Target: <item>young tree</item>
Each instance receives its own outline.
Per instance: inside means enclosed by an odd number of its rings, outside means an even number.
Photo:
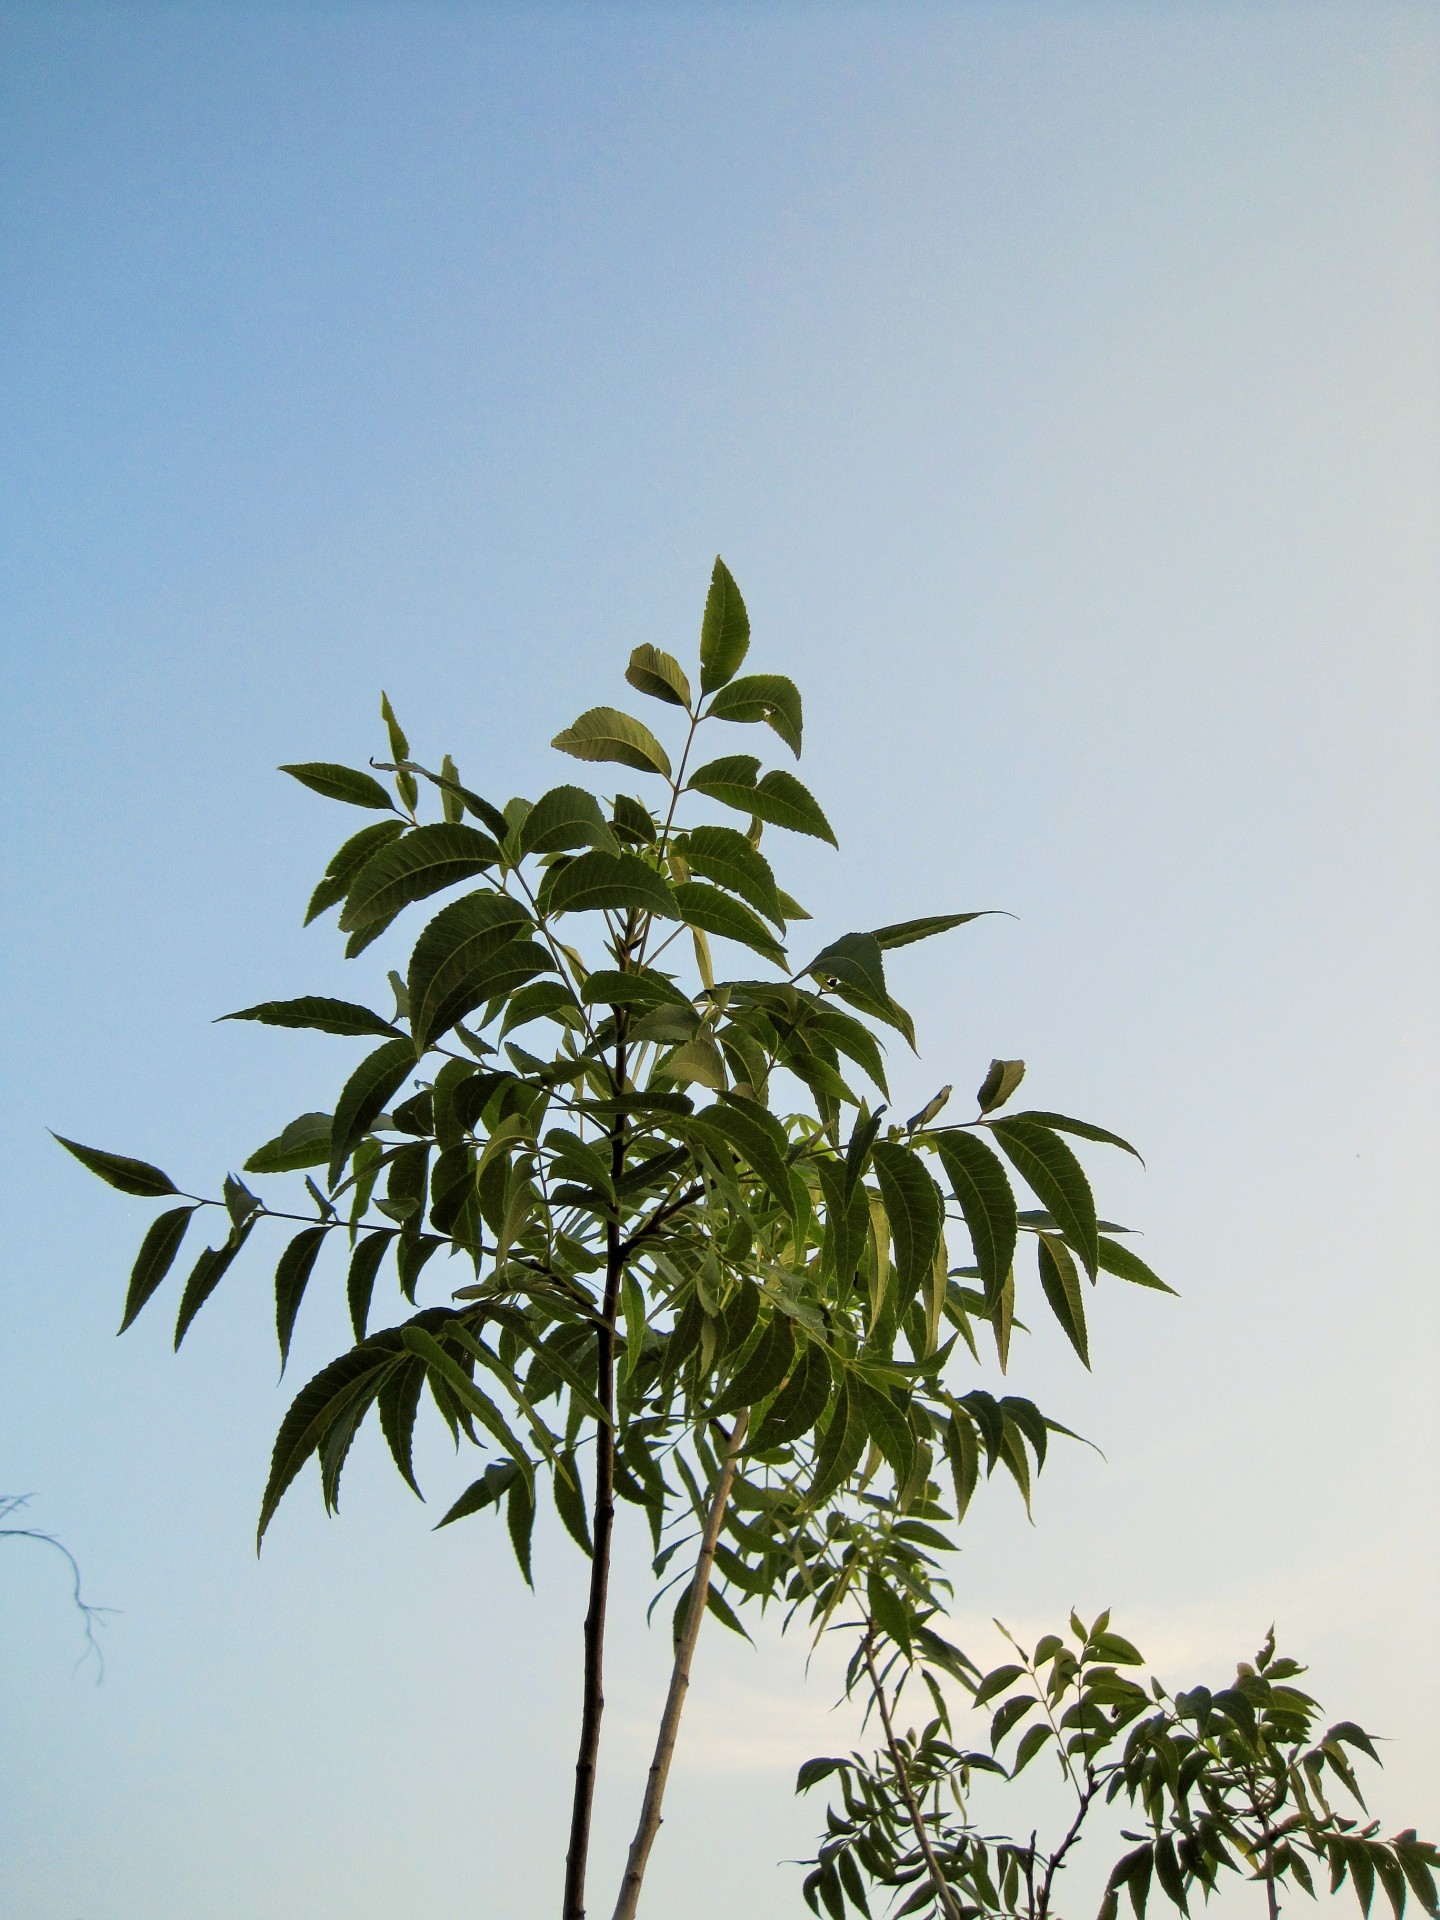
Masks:
[[[986,1673],[928,1629],[911,1626],[905,1646],[895,1644],[871,1616],[860,1621],[848,1679],[868,1696],[884,1732],[879,1752],[813,1760],[800,1769],[798,1791],[837,1775],[841,1794],[804,1890],[811,1911],[842,1920],[849,1909],[870,1915],[869,1892],[880,1889],[896,1897],[895,1912],[951,1920],[1060,1920],[1063,1868],[1097,1812],[1113,1804],[1139,1811],[1145,1830],[1121,1834],[1130,1845],[1108,1876],[1098,1920],[1116,1920],[1122,1890],[1142,1920],[1152,1885],[1185,1914],[1196,1889],[1208,1900],[1226,1871],[1263,1884],[1270,1920],[1278,1920],[1281,1888],[1290,1881],[1314,1898],[1316,1869],[1327,1868],[1332,1893],[1349,1878],[1367,1915],[1378,1880],[1399,1920],[1411,1894],[1434,1916],[1440,1851],[1408,1829],[1388,1839],[1368,1814],[1348,1749],[1379,1763],[1371,1735],[1346,1720],[1318,1732],[1319,1704],[1293,1683],[1305,1669],[1277,1653],[1273,1629],[1252,1663],[1241,1662],[1230,1685],[1170,1693],[1152,1676],[1146,1685],[1122,1670],[1144,1665],[1138,1649],[1111,1628],[1108,1610],[1088,1626],[1072,1613],[1069,1632],[1046,1634],[1031,1651],[1011,1640],[1015,1658]],[[1013,1781],[1048,1748],[1073,1796],[1073,1816],[1052,1842],[989,1833],[977,1825],[969,1803],[975,1774]],[[971,1706],[989,1716],[988,1751],[958,1748],[941,1677],[962,1682]],[[928,1686],[932,1713],[922,1730],[898,1730],[900,1696],[917,1671]],[[1331,1804],[1337,1786],[1349,1807]]]
[[[359,958],[415,904],[464,887],[423,925],[393,986],[394,1011],[318,996],[256,1005],[226,1017],[374,1042],[328,1106],[291,1120],[212,1196],[185,1193],[149,1162],[62,1141],[88,1168],[125,1193],[177,1201],[150,1225],[133,1270],[121,1327],[129,1326],[164,1283],[196,1214],[217,1214],[224,1232],[194,1263],[179,1297],[175,1345],[251,1239],[274,1219],[296,1226],[275,1266],[276,1329],[283,1364],[307,1287],[328,1249],[343,1250],[355,1342],[303,1387],[279,1426],[258,1534],[312,1456],[331,1510],[350,1448],[373,1406],[398,1470],[415,1490],[411,1433],[426,1394],[453,1437],[493,1454],[439,1524],[502,1508],[525,1580],[541,1493],[591,1565],[563,1920],[582,1920],[600,1726],[615,1499],[639,1507],[652,1529],[656,1577],[679,1587],[674,1673],[616,1917],[633,1916],[656,1829],[697,1634],[707,1611],[737,1628],[736,1603],[835,1609],[855,1577],[843,1547],[867,1501],[893,1511],[897,1538],[938,1454],[951,1462],[959,1521],[981,1471],[1003,1464],[1025,1491],[1056,1425],[1025,1399],[965,1388],[955,1375],[987,1323],[1004,1366],[1016,1315],[1016,1247],[1033,1245],[1042,1297],[1088,1365],[1082,1273],[1163,1286],[1097,1212],[1068,1135],[1134,1151],[1108,1131],[1049,1112],[1008,1113],[1024,1063],[993,1062],[970,1122],[943,1124],[948,1086],[905,1124],[887,1123],[883,1034],[915,1035],[886,975],[888,954],[978,917],[954,911],[840,936],[795,968],[784,946],[791,924],[810,917],[780,885],[762,844],[767,828],[835,842],[821,806],[790,772],[730,751],[695,765],[700,731],[764,725],[798,756],[802,700],[784,676],[743,674],[750,621],[734,579],[717,560],[701,624],[697,691],[677,659],[648,645],[634,649],[625,678],[678,723],[674,755],[644,722],[610,706],[587,710],[553,742],[574,760],[623,766],[651,783],[645,796],[565,785],[499,806],[465,785],[452,758],[420,765],[385,699],[389,754],[366,770],[316,762],[284,769],[310,790],[381,816],[343,842],[310,900],[307,922],[337,909],[348,957]],[[390,1256],[408,1317],[371,1332],[376,1283]],[[465,1260],[471,1279],[422,1306],[440,1252]],[[710,941],[730,942],[770,972],[718,977]],[[277,1205],[262,1180],[299,1177],[306,1197]],[[896,1602],[879,1575],[869,1593],[878,1619]],[[968,1244],[955,1266],[946,1241],[958,1229]],[[440,817],[421,819],[423,791],[435,795]],[[1039,1205],[1017,1202],[1013,1173]]]

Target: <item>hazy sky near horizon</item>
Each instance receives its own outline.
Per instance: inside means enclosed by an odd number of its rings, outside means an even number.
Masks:
[[[377,753],[383,684],[423,758],[451,751],[482,792],[534,794],[565,775],[547,740],[584,706],[616,697],[634,643],[691,654],[717,548],[748,596],[756,666],[793,674],[807,700],[804,775],[837,826],[844,854],[794,841],[788,880],[823,937],[933,909],[1010,910],[895,959],[922,1058],[896,1062],[896,1102],[978,1084],[993,1054],[1030,1060],[1034,1104],[1098,1117],[1141,1144],[1147,1171],[1089,1155],[1103,1198],[1183,1296],[1097,1295],[1091,1377],[1046,1334],[1016,1356],[1010,1379],[1104,1450],[1066,1449],[1045,1472],[1032,1527],[998,1484],[967,1529],[955,1629],[965,1643],[1107,1605],[1177,1684],[1225,1673],[1276,1622],[1328,1705],[1393,1737],[1376,1810],[1434,1831],[1440,1799],[1436,1022],[1440,509],[1440,17],[1395,5],[30,6],[0,3],[0,618],[9,808],[3,843],[4,1256],[0,1481],[73,1548],[109,1618],[103,1686],[83,1672],[61,1566],[17,1541],[0,1550],[0,1910],[8,1920],[371,1920],[438,1910],[536,1920],[557,1909],[582,1605],[575,1554],[542,1540],[532,1601],[496,1527],[428,1528],[467,1467],[428,1446],[419,1508],[366,1433],[332,1522],[306,1476],[255,1561],[252,1522],[287,1393],[345,1337],[334,1277],[305,1308],[288,1382],[278,1385],[264,1261],[237,1267],[173,1359],[165,1306],[114,1341],[125,1275],[149,1211],[95,1183],[48,1141],[47,1125],[208,1182],[332,1087],[348,1043],[210,1023],[255,999],[383,983],[385,948],[346,968],[332,930],[299,919],[343,823],[273,768]],[[795,1764],[845,1738],[797,1645],[706,1640],[646,1907],[653,1920],[792,1915],[820,1806],[790,1796]],[[593,1910],[607,1912],[664,1672],[664,1637],[617,1621]],[[637,1527],[626,1537],[620,1596],[636,1612],[647,1580]]]

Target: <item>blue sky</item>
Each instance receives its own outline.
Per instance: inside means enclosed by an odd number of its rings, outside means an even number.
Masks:
[[[112,1337],[143,1212],[89,1180],[47,1141],[45,1126],[158,1159],[187,1184],[215,1176],[331,1084],[341,1043],[210,1024],[256,998],[361,986],[333,934],[298,923],[338,827],[276,764],[376,752],[382,684],[421,748],[498,797],[554,783],[550,735],[618,684],[631,645],[692,651],[712,555],[723,551],[750,601],[757,664],[795,675],[808,702],[804,775],[838,827],[844,854],[796,842],[788,881],[826,935],[934,908],[1009,908],[896,967],[923,1038],[896,1100],[978,1083],[992,1054],[1028,1058],[1036,1105],[1095,1115],[1140,1143],[1148,1172],[1094,1162],[1102,1193],[1184,1297],[1099,1297],[1091,1378],[1045,1338],[1017,1359],[1014,1382],[1096,1441],[1048,1469],[1032,1529],[997,1487],[972,1524],[958,1579],[961,1638],[1110,1605],[1177,1683],[1226,1670],[1276,1620],[1328,1703],[1393,1737],[1379,1811],[1424,1826],[1440,1799],[1436,1440],[1436,630],[1440,596],[1440,30],[1431,9],[1363,6],[177,7],[0,6],[0,554],[9,826],[3,842],[5,1287],[0,1366],[0,1479],[73,1546],[110,1620],[104,1686],[70,1674],[79,1642],[58,1566],[14,1543],[0,1562],[0,1885],[17,1920],[364,1920],[433,1906],[529,1920],[556,1909],[581,1603],[574,1556],[542,1542],[534,1601],[482,1522],[437,1536],[370,1446],[358,1455],[337,1522],[300,1489],[255,1562],[252,1526],[280,1389],[262,1264],[235,1272],[175,1360],[160,1319]],[[795,1763],[841,1738],[796,1646],[706,1643],[652,1881],[655,1916],[789,1915],[817,1810],[789,1796]],[[664,1648],[637,1625],[616,1632],[595,1908],[630,1820]],[[295,1375],[344,1337],[334,1293],[301,1320]],[[627,1542],[621,1598],[644,1602],[642,1553]],[[439,1449],[423,1465],[435,1498],[457,1478]]]

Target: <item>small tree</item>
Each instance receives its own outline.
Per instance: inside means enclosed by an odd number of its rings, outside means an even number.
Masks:
[[[777,1602],[830,1619],[861,1575],[876,1619],[895,1622],[906,1574],[846,1551],[877,1504],[911,1542],[936,1458],[949,1458],[959,1522],[981,1474],[1002,1463],[1025,1493],[1057,1424],[1020,1396],[996,1397],[955,1377],[987,1325],[1004,1368],[1016,1315],[1016,1247],[1034,1246],[1042,1298],[1088,1365],[1082,1274],[1164,1286],[1098,1214],[1069,1135],[1132,1150],[1108,1131],[1049,1112],[1008,1113],[1024,1063],[993,1061],[970,1122],[943,1123],[949,1086],[902,1126],[888,1121],[882,1034],[915,1035],[886,975],[888,954],[977,918],[955,911],[842,935],[793,968],[783,942],[806,912],[779,884],[761,841],[767,827],[835,843],[821,806],[790,772],[732,752],[692,767],[701,728],[765,725],[799,755],[802,699],[784,676],[742,674],[750,622],[734,579],[717,560],[701,624],[698,695],[678,660],[648,645],[634,649],[625,678],[679,723],[674,756],[644,722],[608,706],[588,710],[553,741],[569,757],[630,768],[651,783],[648,796],[563,785],[497,806],[464,784],[452,758],[422,766],[385,699],[389,754],[369,771],[320,762],[283,769],[321,796],[383,816],[343,842],[310,900],[307,922],[337,909],[348,957],[359,958],[414,904],[465,886],[423,926],[393,984],[394,1011],[318,996],[255,1005],[227,1017],[375,1042],[325,1109],[291,1119],[241,1170],[252,1179],[299,1177],[305,1197],[283,1206],[232,1174],[218,1195],[186,1194],[150,1163],[63,1141],[86,1166],[123,1192],[176,1201],[148,1229],[132,1274],[122,1329],[156,1296],[198,1212],[217,1212],[225,1232],[195,1263],[179,1297],[175,1345],[256,1232],[275,1219],[296,1225],[275,1266],[276,1329],[283,1365],[306,1290],[326,1249],[343,1249],[355,1342],[304,1386],[280,1424],[260,1514],[261,1539],[283,1495],[312,1456],[331,1510],[352,1443],[373,1407],[398,1470],[413,1488],[413,1424],[426,1394],[453,1437],[494,1454],[439,1524],[500,1507],[526,1581],[541,1492],[590,1565],[578,1751],[563,1904],[564,1920],[581,1920],[603,1701],[603,1654],[616,1497],[647,1516],[659,1580],[679,1587],[674,1672],[616,1917],[633,1916],[656,1829],[697,1634],[707,1610],[738,1629],[737,1606]],[[408,1318],[371,1332],[376,1283],[390,1258]],[[464,1259],[472,1277],[431,1305],[418,1302],[439,1253]],[[711,939],[736,945],[771,969],[764,978],[717,976]],[[1015,1173],[1038,1205],[1017,1202]]]
[[[1196,1889],[1208,1900],[1227,1871],[1264,1884],[1270,1920],[1278,1920],[1280,1890],[1289,1881],[1314,1898],[1316,1870],[1327,1869],[1332,1893],[1349,1878],[1367,1915],[1378,1880],[1399,1920],[1409,1893],[1433,1916],[1440,1852],[1410,1829],[1386,1839],[1366,1810],[1350,1752],[1379,1761],[1371,1736],[1350,1720],[1317,1732],[1319,1704],[1293,1683],[1305,1669],[1276,1652],[1274,1632],[1229,1685],[1169,1693],[1155,1677],[1143,1683],[1124,1670],[1144,1665],[1138,1649],[1111,1628],[1108,1610],[1088,1626],[1072,1613],[1068,1634],[1052,1633],[987,1674],[930,1630],[912,1625],[900,1646],[870,1616],[860,1621],[848,1681],[868,1697],[884,1732],[879,1752],[811,1760],[799,1772],[800,1792],[836,1775],[841,1793],[804,1889],[810,1910],[844,1920],[848,1910],[870,1915],[869,1893],[880,1889],[896,1898],[895,1912],[939,1920],[1060,1920],[1063,1870],[1098,1810],[1116,1804],[1139,1813],[1145,1829],[1121,1836],[1131,1845],[1109,1874],[1097,1920],[1116,1920],[1122,1891],[1141,1920],[1152,1885],[1185,1914]],[[1054,1753],[1073,1798],[1073,1816],[1052,1842],[985,1831],[970,1810],[975,1775],[1013,1781],[1046,1749]],[[988,1751],[957,1747],[942,1678],[961,1683],[973,1708],[989,1716]],[[917,1672],[928,1685],[930,1717],[919,1732],[898,1726],[902,1693]],[[1337,1788],[1349,1806],[1331,1804]]]

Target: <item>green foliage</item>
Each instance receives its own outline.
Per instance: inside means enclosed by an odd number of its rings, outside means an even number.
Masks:
[[[660,1591],[685,1579],[685,1526],[707,1514],[727,1438],[722,1420],[749,1417],[719,1526],[710,1609],[729,1625],[746,1605],[773,1606],[821,1631],[859,1593],[898,1646],[924,1648],[924,1611],[941,1591],[938,1563],[984,1474],[1002,1466],[1026,1500],[1056,1424],[1020,1397],[996,1398],[973,1382],[977,1326],[989,1325],[1003,1367],[1019,1301],[1052,1315],[1088,1365],[1080,1269],[1154,1288],[1164,1283],[1100,1229],[1088,1179],[1066,1138],[1124,1148],[1117,1135],[1055,1114],[1001,1115],[1024,1064],[993,1062],[971,1121],[939,1125],[948,1087],[902,1128],[871,1107],[862,1081],[886,1094],[885,1038],[915,1034],[886,969],[893,953],[978,917],[949,911],[834,936],[796,965],[787,929],[809,915],[777,884],[766,827],[836,842],[821,805],[791,773],[739,752],[697,763],[697,735],[714,724],[768,728],[797,756],[803,739],[800,692],[780,674],[740,675],[751,623],[733,577],[717,560],[702,623],[697,680],[658,648],[636,648],[625,678],[676,731],[672,746],[619,708],[591,707],[553,740],[572,759],[641,775],[642,792],[562,784],[499,804],[467,787],[449,754],[427,768],[382,698],[391,791],[371,774],[319,762],[284,769],[314,793],[391,816],[345,838],[309,900],[307,922],[333,909],[354,959],[420,906],[418,926],[393,955],[394,1017],[372,1011],[368,996],[264,1001],[225,1018],[376,1042],[244,1162],[258,1194],[237,1182],[161,1215],[146,1235],[124,1308],[127,1328],[162,1290],[193,1212],[224,1208],[225,1238],[202,1253],[181,1294],[176,1345],[235,1260],[282,1220],[288,1237],[275,1252],[276,1331],[284,1360],[315,1288],[343,1283],[355,1341],[303,1386],[280,1424],[258,1532],[312,1459],[328,1509],[371,1410],[399,1473],[413,1488],[413,1429],[425,1403],[459,1445],[491,1456],[440,1524],[499,1510],[527,1582],[535,1516],[547,1500],[582,1553],[608,1553],[610,1490],[649,1524]],[[179,1190],[148,1163],[63,1141],[87,1167],[124,1192],[158,1199]],[[387,1270],[404,1306],[390,1324],[369,1332]],[[930,1472],[942,1460],[955,1487],[950,1513]]]
[[[1303,1668],[1276,1653],[1273,1631],[1252,1663],[1240,1662],[1233,1683],[1169,1694],[1159,1681],[1123,1671],[1144,1666],[1139,1649],[1111,1628],[1108,1610],[1088,1626],[1072,1613],[1069,1635],[1054,1632],[987,1673],[925,1625],[923,1611],[887,1620],[872,1586],[848,1680],[870,1694],[887,1738],[880,1752],[813,1759],[800,1769],[797,1792],[832,1780],[827,1830],[803,1889],[812,1912],[870,1914],[873,1892],[896,1898],[895,1913],[959,1920],[1049,1920],[1060,1913],[1061,1873],[1096,1812],[1110,1805],[1140,1813],[1143,1831],[1122,1831],[1127,1848],[1109,1875],[1097,1920],[1117,1920],[1121,1895],[1141,1920],[1153,1889],[1187,1916],[1194,1894],[1208,1901],[1227,1872],[1264,1883],[1278,1913],[1277,1889],[1291,1883],[1313,1897],[1317,1872],[1327,1870],[1331,1892],[1349,1879],[1367,1916],[1377,1880],[1400,1920],[1409,1895],[1434,1916],[1440,1852],[1409,1829],[1387,1839],[1367,1812],[1353,1768],[1352,1751],[1379,1762],[1371,1737],[1351,1721],[1320,1728],[1318,1704],[1293,1683]],[[1054,1843],[998,1835],[979,1826],[969,1807],[977,1775],[1013,1782],[1045,1751],[1052,1753],[1072,1796],[1073,1817]],[[958,1745],[948,1698],[956,1683],[988,1723],[982,1745]],[[924,1728],[900,1730],[896,1716],[905,1688],[919,1679],[927,1694]]]

